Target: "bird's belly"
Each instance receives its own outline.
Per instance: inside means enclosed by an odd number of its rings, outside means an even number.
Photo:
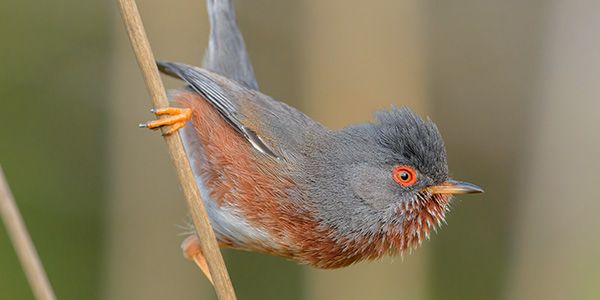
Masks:
[[[229,247],[250,250],[255,250],[257,246],[269,248],[277,248],[278,246],[273,240],[268,232],[250,224],[244,217],[242,212],[234,204],[225,202],[221,199],[215,199],[211,195],[210,188],[206,185],[207,178],[203,176],[199,166],[206,163],[206,158],[203,152],[203,146],[198,139],[193,127],[189,126],[185,126],[180,132],[181,137],[200,193],[213,229],[220,244]]]

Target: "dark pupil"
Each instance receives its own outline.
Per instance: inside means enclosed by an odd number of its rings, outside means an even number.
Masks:
[[[409,172],[404,171],[400,174],[400,178],[404,181],[408,181],[410,176],[408,173]]]

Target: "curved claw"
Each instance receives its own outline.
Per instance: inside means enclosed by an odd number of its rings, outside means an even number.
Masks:
[[[192,110],[188,108],[166,107],[168,108],[155,109],[151,109],[151,112],[157,115],[169,115],[166,117],[140,124],[139,123],[139,127],[142,128],[157,129],[164,126],[172,126],[162,134],[164,135],[168,135],[176,131],[184,126],[187,121],[191,118],[192,114]]]
[[[182,242],[181,247],[183,251],[184,257],[188,259],[193,260],[199,268],[204,274],[211,283],[213,282],[206,260],[203,255],[201,251],[198,239],[196,235],[191,235]]]

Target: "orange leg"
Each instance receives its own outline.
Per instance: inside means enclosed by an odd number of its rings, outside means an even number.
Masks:
[[[184,257],[188,259],[193,260],[200,269],[205,275],[212,284],[213,282],[206,260],[203,255],[201,251],[198,239],[196,235],[191,235],[182,242],[181,247],[184,253]]]
[[[155,110],[154,109],[150,110],[157,115],[169,115],[163,118],[148,122],[138,125],[143,128],[157,129],[163,126],[172,126],[164,132],[164,135],[168,135],[176,131],[184,126],[187,121],[191,118],[192,114],[192,110],[189,108],[184,108],[168,107]]]

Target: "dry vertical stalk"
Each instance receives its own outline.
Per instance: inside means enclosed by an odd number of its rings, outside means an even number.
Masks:
[[[36,250],[31,240],[15,202],[1,167],[0,168],[0,215],[4,221],[8,233],[23,267],[25,273],[36,299],[51,300],[55,299],[55,295],[44,270]]]
[[[213,231],[211,227],[191,169],[180,138],[177,133],[164,136],[171,158],[174,164],[190,210],[192,214],[193,222],[200,239],[200,246],[207,261],[218,299],[236,299],[234,291],[222,257]],[[163,108],[169,106],[164,87],[160,78],[150,46],[136,5],[134,0],[119,0],[118,2],[123,20],[127,29],[128,35],[150,94],[156,108]]]

